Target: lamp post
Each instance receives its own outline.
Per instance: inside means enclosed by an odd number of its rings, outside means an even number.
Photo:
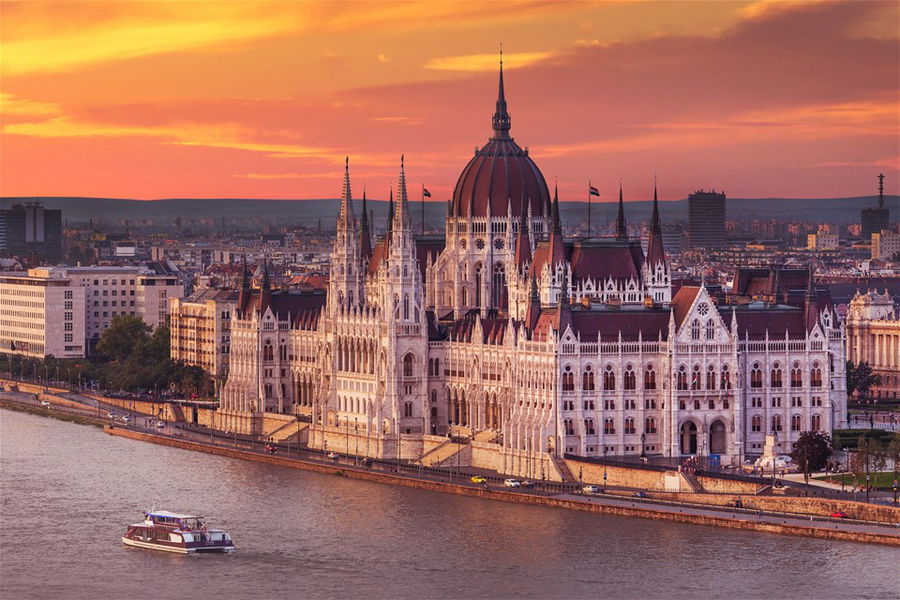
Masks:
[[[605,444],[604,446],[603,452],[604,454],[604,471],[603,475],[604,485],[604,493],[606,490],[608,477],[606,459],[608,448]]]
[[[355,460],[358,464],[358,458],[359,454],[358,449],[359,444],[358,433],[358,419],[356,416],[354,419],[354,428],[355,450]]]
[[[645,448],[645,444],[646,434],[642,433],[640,437],[642,450],[641,451],[641,457],[644,458],[646,457]]]

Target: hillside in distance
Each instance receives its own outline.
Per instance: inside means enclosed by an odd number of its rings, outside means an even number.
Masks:
[[[339,199],[293,200],[250,199],[166,199],[143,201],[129,199],[62,197],[2,197],[0,201],[0,208],[8,208],[13,204],[38,200],[48,209],[62,209],[64,219],[70,223],[85,223],[91,220],[113,223],[171,220],[178,218],[188,221],[203,219],[243,220],[315,227],[321,218],[322,228],[333,228],[339,205]],[[864,196],[851,198],[805,199],[764,198],[760,199],[727,198],[727,219],[771,219],[839,223],[859,222],[860,209],[877,205],[877,196]],[[573,202],[561,201],[561,215],[565,225],[588,222],[588,204],[583,201]],[[660,202],[661,219],[665,222],[687,221],[688,201],[682,200]],[[594,202],[590,208],[592,224],[601,226],[616,218],[616,202]],[[425,202],[425,219],[429,228],[442,228],[446,211],[446,202]],[[649,220],[652,201],[631,201],[625,205],[627,220],[634,223]],[[377,228],[381,229],[387,213],[387,201],[369,199],[368,205],[374,216]],[[885,204],[891,211],[892,221],[900,217],[900,196],[885,196]],[[413,221],[420,224],[422,206],[418,201],[409,203]],[[358,215],[361,203],[355,200],[355,208]]]

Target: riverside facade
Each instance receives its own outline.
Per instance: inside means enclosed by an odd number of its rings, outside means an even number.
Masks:
[[[267,414],[298,414],[310,419],[309,442],[314,448],[343,448],[374,457],[400,457],[435,464],[469,464],[534,478],[563,478],[559,456],[655,455],[669,457],[714,456],[732,464],[761,453],[766,434],[776,433],[785,450],[801,431],[843,428],[846,412],[844,332],[828,296],[810,282],[785,303],[716,304],[702,286],[673,288],[655,196],[647,252],[628,236],[621,194],[615,237],[564,239],[556,191],[552,194],[535,162],[511,137],[502,70],[491,137],[463,169],[449,205],[444,238],[413,234],[403,160],[384,238],[373,240],[364,195],[357,220],[347,166],[327,291],[274,291],[264,270],[260,287],[252,289],[246,272],[231,324],[230,366],[218,418],[225,429],[260,433]],[[469,440],[467,444],[451,442],[448,435]]]

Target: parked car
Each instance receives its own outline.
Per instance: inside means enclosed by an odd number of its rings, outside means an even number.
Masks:
[[[582,487],[582,492],[586,494],[597,494],[601,492],[601,488],[597,485],[589,484]]]
[[[478,475],[477,475],[470,477],[470,481],[477,484],[483,484],[487,482],[486,478],[482,476]]]
[[[831,513],[829,517],[836,518],[848,518],[848,516],[845,512],[838,510]]]
[[[529,480],[524,480],[520,482],[520,487],[529,488],[534,486],[534,482],[533,482]]]
[[[126,424],[130,424],[131,422],[131,417],[127,415],[126,415],[122,417],[122,422]]]
[[[635,498],[647,498],[647,494],[643,491],[638,491],[633,494],[634,499]]]
[[[109,419],[114,420],[116,419],[116,413],[112,412],[108,412],[108,415],[107,415]]]
[[[504,483],[504,486],[512,488],[516,488],[521,487],[521,483],[519,480],[512,478],[508,479],[505,479],[503,483]]]

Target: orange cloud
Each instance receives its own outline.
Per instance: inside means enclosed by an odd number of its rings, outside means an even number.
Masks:
[[[429,69],[455,71],[471,71],[476,72],[480,71],[495,72],[498,67],[498,54],[475,54],[473,55],[451,56],[432,59],[425,63],[424,68]],[[521,52],[519,53],[507,53],[503,55],[504,67],[510,69],[524,67],[543,61],[553,56],[552,52]]]

